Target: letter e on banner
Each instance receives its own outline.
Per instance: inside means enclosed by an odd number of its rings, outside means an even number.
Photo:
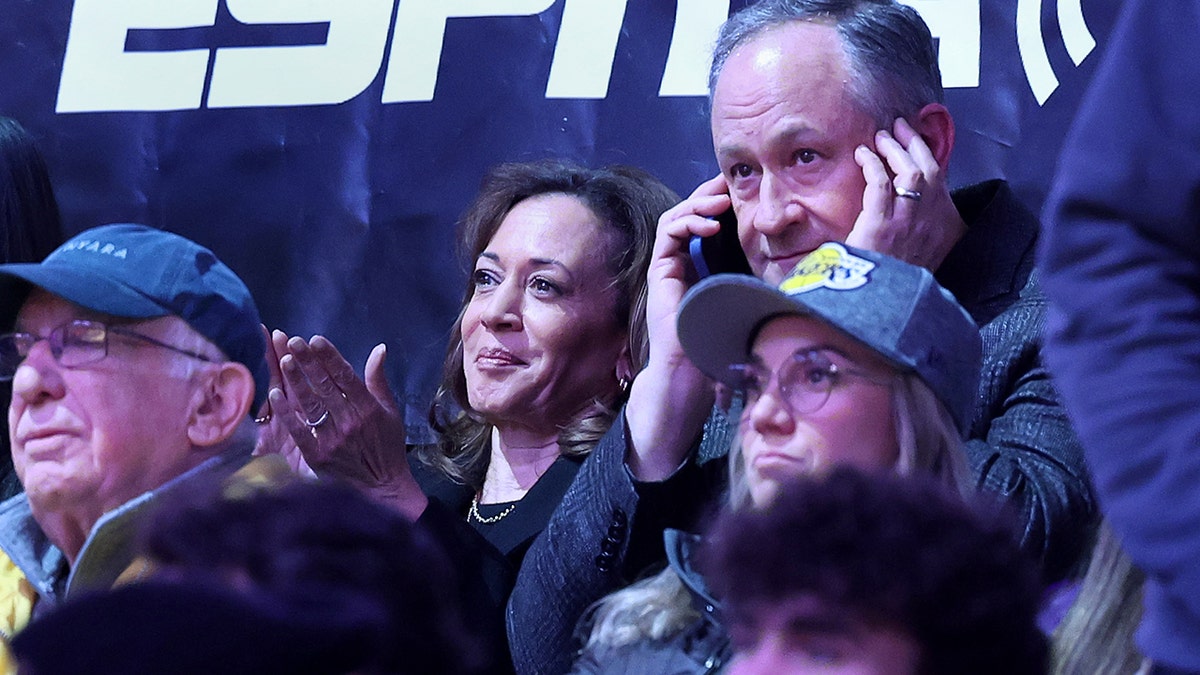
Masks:
[[[328,23],[327,41],[322,45],[243,47],[217,49],[207,104],[211,108],[286,106],[337,104],[349,100],[367,88],[379,72],[385,49],[394,0],[225,0],[230,13],[242,23],[256,24]]]
[[[162,111],[200,108],[210,50],[204,49],[138,53],[124,51],[127,35],[130,29],[173,29],[212,26],[215,22],[219,0],[75,0],[60,82],[56,112],[65,113],[88,111]]]

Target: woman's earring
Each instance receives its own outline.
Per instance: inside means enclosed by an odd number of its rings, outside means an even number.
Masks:
[[[620,390],[622,394],[626,394],[630,386],[631,382],[627,377],[621,377],[618,382]]]

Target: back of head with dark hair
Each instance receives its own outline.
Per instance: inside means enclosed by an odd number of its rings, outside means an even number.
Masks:
[[[1009,520],[964,503],[960,495],[918,476],[866,475],[849,468],[837,468],[825,478],[807,477],[785,487],[767,509],[728,513],[721,518],[704,551],[701,565],[734,622],[755,606],[772,605],[791,597],[808,596],[825,606],[847,611],[868,625],[899,626],[921,649],[922,675],[1020,675],[1046,672],[1047,642],[1035,623],[1041,588],[1034,562],[1018,548]]]
[[[298,619],[315,614],[331,624],[344,618],[352,625],[369,617],[374,639],[361,667],[363,672],[472,672],[483,665],[483,647],[468,627],[460,580],[445,552],[426,531],[339,483],[298,481],[277,489],[255,491],[246,497],[214,499],[201,490],[158,509],[141,547],[153,565],[155,578],[187,583],[220,584],[272,599],[290,608]]]
[[[31,135],[16,120],[0,116],[0,262],[38,262],[64,241],[59,212],[44,159],[38,150]]]
[[[710,93],[714,89],[725,63],[732,51],[770,29],[796,21],[823,23],[833,27],[841,39],[851,80],[848,85],[848,91],[861,110],[872,118],[880,128],[890,129],[896,118],[912,115],[925,105],[943,102],[943,92],[935,45],[929,29],[916,10],[893,0],[761,0],[732,15],[721,28],[714,49],[709,78]]]

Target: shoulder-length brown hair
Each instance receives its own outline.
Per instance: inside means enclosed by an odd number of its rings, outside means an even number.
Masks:
[[[627,332],[627,344],[634,374],[644,366],[648,347],[645,321],[646,277],[658,216],[679,201],[678,195],[651,174],[634,167],[616,165],[594,170],[561,159],[502,165],[488,172],[478,196],[459,222],[458,254],[468,274],[512,208],[523,200],[542,194],[563,194],[580,199],[610,231],[614,244],[608,247],[607,266],[617,293],[616,320]],[[419,450],[418,457],[456,481],[477,488],[482,484],[490,458],[491,425],[469,407],[463,366],[462,317],[475,289],[468,283],[451,335],[444,363],[442,380],[428,414],[431,427],[441,435],[437,447]],[[585,455],[608,429],[626,394],[618,392],[607,402],[597,400],[580,417],[563,426],[558,440],[563,454]]]

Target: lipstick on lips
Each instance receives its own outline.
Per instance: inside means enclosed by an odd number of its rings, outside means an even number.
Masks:
[[[508,350],[501,348],[486,348],[479,351],[475,358],[476,363],[483,366],[503,367],[510,366],[518,366],[527,365],[527,363]]]

